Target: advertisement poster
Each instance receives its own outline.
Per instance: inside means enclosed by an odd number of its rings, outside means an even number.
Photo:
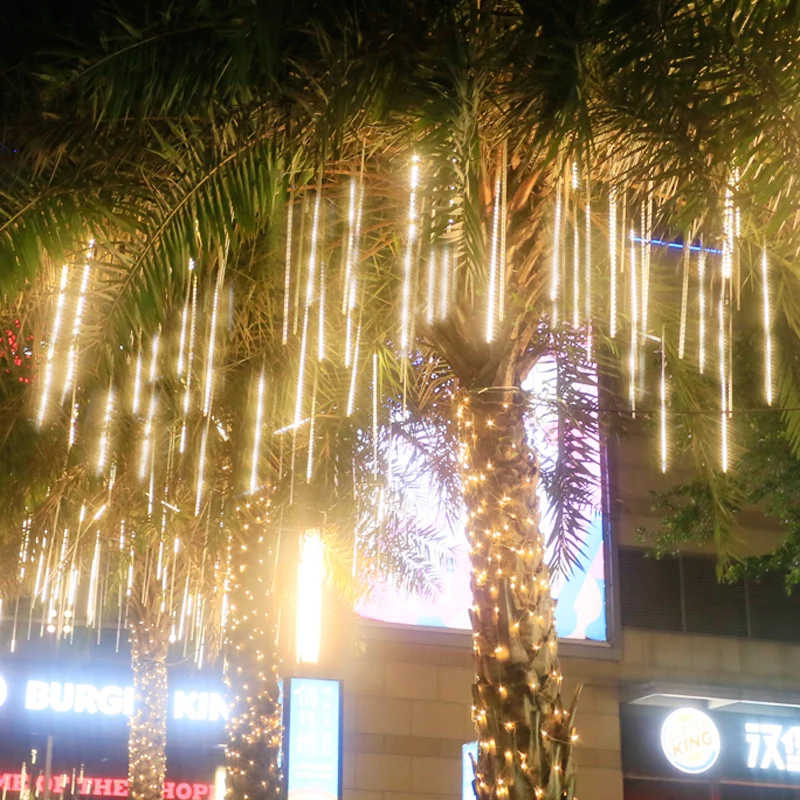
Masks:
[[[288,800],[338,800],[341,791],[340,776],[341,748],[340,732],[341,696],[340,681],[302,678],[292,678],[289,682],[289,717],[286,733],[288,738],[287,759],[287,788]]]

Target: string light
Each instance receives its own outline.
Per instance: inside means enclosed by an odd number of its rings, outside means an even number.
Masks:
[[[182,410],[183,416],[179,447],[179,451],[182,455],[185,451],[187,431],[187,420],[191,404],[191,390],[193,374],[193,368],[195,349],[197,317],[197,302],[198,284],[197,275],[193,271],[192,278],[192,287],[188,353]],[[194,262],[190,260],[190,270],[194,270]]]
[[[69,268],[65,263],[62,267],[58,294],[51,333],[48,347],[41,399],[37,419],[37,424],[41,428],[47,412],[52,382],[55,355],[66,299],[66,291],[68,282]]]
[[[574,198],[573,241],[573,328],[579,328],[580,303],[580,251],[578,215],[578,210],[579,206],[578,201],[579,179],[578,166],[577,161],[572,161],[572,187]]]
[[[560,252],[562,221],[562,179],[560,175],[557,180],[555,212],[553,227],[554,231],[552,245],[551,274],[550,299],[552,306],[552,318],[551,325],[554,329],[558,324],[558,304],[560,281]]]
[[[132,415],[138,416],[141,399],[141,384],[142,362],[141,346],[137,352],[134,375],[134,382],[132,404]]]
[[[765,371],[764,375],[765,385],[765,396],[768,406],[773,404],[773,386],[772,365],[773,359],[772,328],[770,302],[768,259],[767,250],[763,247],[761,257],[762,279],[763,311]]]
[[[361,324],[359,321],[355,339],[354,352],[351,373],[347,407],[347,417],[352,416],[355,406],[356,383],[359,357],[361,332]]]
[[[73,322],[71,342],[69,349],[65,381],[62,390],[62,401],[71,387],[75,379],[77,355],[77,347],[82,325],[82,320],[91,269],[90,260],[92,256],[94,245],[94,240],[90,240],[88,257],[84,267]]]
[[[501,178],[502,166],[498,163],[497,168],[494,191],[492,229],[487,300],[486,323],[486,341],[490,343],[494,338],[494,331],[497,306],[498,262],[499,258],[501,202]]]
[[[660,451],[661,469],[662,473],[666,473],[667,469],[667,400],[666,377],[666,351],[665,334],[662,330],[661,349],[661,369],[660,392]]]
[[[259,378],[257,393],[256,415],[251,462],[250,487],[249,490],[251,494],[255,493],[258,485],[258,468],[260,453],[263,419],[264,396],[265,384],[265,374],[262,368]]]
[[[705,252],[701,249],[698,256],[698,282],[699,286],[698,290],[699,304],[699,330],[698,334],[699,342],[698,364],[700,373],[703,374],[705,370],[706,354],[706,319],[707,315],[706,306],[705,279]]]
[[[630,232],[630,265],[629,269],[630,277],[631,328],[631,338],[629,360],[629,398],[632,416],[636,415],[636,363],[638,351],[638,338],[639,304],[637,280],[636,247],[633,228]]]
[[[290,317],[291,285],[292,246],[293,228],[294,201],[290,190],[288,197],[287,210],[284,286],[283,313],[282,343],[286,345],[288,341]]]
[[[690,259],[690,244],[688,235],[684,244],[683,257],[683,275],[680,318],[678,358],[683,360],[685,353],[686,334],[688,310],[689,281]]]
[[[325,338],[326,288],[326,266],[323,260],[320,265],[320,282],[318,312],[318,360],[322,362],[325,358]]]
[[[505,140],[502,145],[501,164],[501,189],[500,194],[501,200],[500,223],[499,251],[498,258],[498,319],[502,324],[505,314],[505,308],[507,253],[507,192],[508,162],[507,143]]]
[[[609,262],[610,286],[610,323],[609,332],[611,337],[615,338],[617,334],[618,302],[617,270],[618,266],[617,261],[617,188],[611,187],[609,194]]]
[[[726,377],[727,373],[726,364],[725,320],[724,307],[724,292],[725,280],[724,277],[721,286],[718,313],[718,320],[719,324],[718,333],[719,360],[720,372],[721,418],[721,468],[723,472],[727,472],[729,455],[727,402],[728,396],[726,385]]]
[[[406,246],[403,267],[402,302],[400,339],[400,356],[408,356],[410,347],[411,309],[411,297],[413,262],[413,256],[417,234],[417,220],[416,198],[419,175],[419,156],[412,155],[409,183],[409,202]],[[355,347],[358,348],[358,336]]]

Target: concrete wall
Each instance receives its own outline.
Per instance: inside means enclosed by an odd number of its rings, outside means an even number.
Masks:
[[[391,628],[364,624],[362,653],[339,658],[339,665],[328,670],[345,681],[345,800],[458,800],[461,790],[461,744],[475,738],[470,716],[472,673],[470,635]],[[617,659],[563,657],[566,697],[570,697],[578,682],[583,685],[577,721],[578,735],[579,800],[622,800],[619,704],[632,684],[661,680],[684,684],[745,688],[756,694],[770,688],[800,692],[800,646],[696,635],[670,634],[628,629],[623,632]],[[637,527],[657,528],[647,492],[690,478],[690,472],[677,470],[664,477],[654,467],[657,455],[654,437],[633,431],[612,449],[615,476],[614,513],[616,542],[628,545],[638,544]],[[775,543],[778,531],[754,514],[744,518],[739,552],[761,552]]]
[[[365,633],[364,653],[340,665],[336,675],[345,681],[345,800],[456,800],[461,795],[461,743],[475,739],[470,717],[470,688],[473,674],[468,636],[404,631],[370,627]],[[671,634],[629,629],[623,632],[623,660],[564,657],[565,695],[569,697],[578,683],[583,684],[577,723],[580,738],[577,750],[580,800],[622,800],[619,705],[621,696],[634,684],[660,680],[678,684],[747,689],[757,698],[770,689],[800,693],[800,647],[786,644],[684,634]]]

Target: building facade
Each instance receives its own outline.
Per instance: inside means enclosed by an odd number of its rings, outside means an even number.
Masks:
[[[578,716],[578,797],[582,800],[792,800],[800,799],[800,601],[785,594],[780,576],[762,584],[718,585],[712,554],[697,552],[660,560],[648,558],[638,544],[637,529],[658,524],[650,516],[647,492],[659,482],[648,466],[649,439],[632,439],[615,451],[607,504],[606,641],[566,641],[561,645],[566,696],[582,685]],[[321,664],[296,671],[287,663],[285,672],[342,680],[342,800],[460,800],[464,787],[462,747],[475,738],[470,716],[471,640],[469,632],[362,620],[356,636],[328,636]],[[3,800],[16,800],[25,784],[21,772],[32,776],[31,793],[42,797],[47,738],[53,737],[50,796],[126,797],[126,718],[130,710],[130,669],[110,634],[102,647],[62,644],[56,651],[33,640],[14,654],[0,652],[0,784]],[[215,774],[223,762],[225,704],[218,668],[196,672],[177,663],[171,670],[167,800],[202,800],[215,794]],[[753,528],[753,549],[770,545],[775,532]]]

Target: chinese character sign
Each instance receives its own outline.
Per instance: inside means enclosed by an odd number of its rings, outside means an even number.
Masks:
[[[765,770],[774,769],[781,771],[800,772],[800,726],[786,726],[775,723],[766,723],[748,722],[745,726],[745,736],[748,746],[747,766],[751,769]]]
[[[340,795],[340,762],[341,758],[340,719],[341,710],[339,681],[299,678],[292,678],[289,683],[289,716],[287,728],[288,745],[287,762],[287,786],[288,800],[337,800]]]

